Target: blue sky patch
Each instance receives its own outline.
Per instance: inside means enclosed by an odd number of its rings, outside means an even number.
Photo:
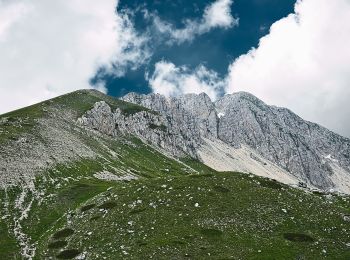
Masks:
[[[271,24],[293,12],[295,1],[291,0],[280,1],[276,0],[236,0],[231,7],[231,15],[236,18],[239,18],[239,25],[231,28],[215,28],[205,33],[196,36],[192,41],[188,41],[178,44],[169,44],[163,36],[155,32],[152,24],[152,20],[145,18],[145,12],[156,15],[161,19],[177,28],[183,28],[185,23],[186,19],[200,20],[206,7],[214,1],[188,1],[182,0],[148,1],[142,2],[134,0],[121,0],[118,7],[118,11],[128,12],[137,31],[141,33],[148,32],[152,38],[149,45],[152,55],[147,63],[143,64],[135,70],[130,69],[121,77],[116,77],[112,75],[103,73],[97,73],[91,81],[95,83],[102,79],[105,83],[110,95],[121,96],[131,91],[142,93],[149,93],[151,90],[145,77],[145,73],[153,73],[155,63],[164,60],[171,62],[177,66],[186,66],[193,69],[202,63],[209,69],[216,71],[220,76],[224,76],[230,63],[238,56],[245,53],[253,47],[256,47],[260,38],[267,33]]]

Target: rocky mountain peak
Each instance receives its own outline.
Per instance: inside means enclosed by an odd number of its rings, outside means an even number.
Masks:
[[[175,121],[180,125],[192,126],[191,129],[199,129],[200,137],[197,142],[197,147],[203,147],[206,139],[215,140],[226,146],[237,150],[247,147],[266,160],[292,175],[297,179],[312,186],[324,189],[331,189],[341,186],[340,190],[350,191],[350,185],[339,181],[339,175],[345,174],[345,178],[350,180],[349,139],[340,136],[318,125],[304,120],[288,109],[268,105],[250,93],[243,92],[226,95],[214,102],[205,94],[189,94],[179,97],[169,98],[156,94],[144,95],[130,94],[124,97],[123,100],[141,105],[159,112],[167,118],[170,122]],[[199,154],[200,148],[196,149],[197,157],[201,158]],[[220,166],[220,169],[236,170]],[[173,118],[182,118],[177,121]],[[222,164],[229,163],[223,160]],[[230,161],[238,158],[229,159],[225,158]]]

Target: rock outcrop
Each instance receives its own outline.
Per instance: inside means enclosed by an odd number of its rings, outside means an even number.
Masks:
[[[101,101],[96,103],[93,109],[89,111],[82,117],[78,119],[78,123],[87,127],[91,128],[108,135],[117,136],[120,134],[127,135],[131,134],[138,137],[147,142],[152,144],[157,147],[161,148],[172,155],[182,157],[187,155],[196,158],[196,154],[200,141],[200,135],[197,126],[194,122],[193,117],[189,115],[184,111],[180,110],[173,114],[168,116],[163,116],[148,110],[126,115],[119,108],[112,112],[107,102]],[[185,124],[185,122],[193,122],[189,124]]]

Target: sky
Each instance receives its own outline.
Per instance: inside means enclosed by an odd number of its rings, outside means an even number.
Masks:
[[[315,122],[350,138],[350,107],[348,103],[350,94],[350,0],[344,0],[199,0],[195,1],[177,0],[105,0],[101,1],[89,0],[0,0],[0,114],[82,88],[94,88],[117,97],[132,91],[140,93],[158,93],[168,96],[206,92],[214,101],[224,95],[240,91],[250,92],[269,104],[288,108],[307,120]]]

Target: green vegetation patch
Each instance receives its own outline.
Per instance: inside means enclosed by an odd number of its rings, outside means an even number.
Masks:
[[[53,235],[53,238],[56,239],[64,238],[70,236],[74,234],[74,230],[70,228],[66,228],[64,229],[63,229],[57,232]]]
[[[89,204],[82,207],[81,210],[83,212],[87,211],[95,207],[97,205],[94,203],[90,204]]]
[[[116,202],[112,201],[109,201],[104,203],[101,205],[97,207],[100,209],[111,209],[117,206],[118,204]]]
[[[73,181],[60,188],[54,186],[50,187],[46,186],[47,184],[43,181],[38,183],[38,187],[45,187],[47,192],[54,195],[49,199],[39,205],[36,201],[33,203],[32,210],[30,211],[27,219],[23,225],[25,232],[31,234],[33,239],[38,239],[49,229],[58,225],[62,216],[67,213],[71,215],[75,214],[74,210],[78,208],[89,199],[100,193],[106,191],[110,187],[109,183],[99,181],[83,179],[79,181]],[[70,170],[74,170],[74,168]]]
[[[56,257],[59,259],[72,259],[79,255],[81,252],[79,250],[75,249],[66,249],[68,250],[64,250],[59,253]]]
[[[215,176],[213,174],[207,173],[205,174],[192,174],[188,176],[191,178],[197,178],[210,177],[208,178]]]
[[[227,193],[231,191],[229,189],[222,186],[217,186],[219,185],[213,187],[214,190],[222,193]]]
[[[65,247],[68,244],[67,241],[61,240],[57,240],[59,241],[55,241],[48,244],[48,248],[51,249],[56,249]]]
[[[145,207],[142,208],[134,209],[130,211],[130,214],[137,214],[145,211],[148,209]]]
[[[259,184],[263,187],[272,189],[276,189],[278,190],[283,188],[284,186],[284,185],[280,183],[275,180],[264,179],[260,179],[262,180],[259,180]]]
[[[20,259],[20,249],[12,233],[10,233],[8,227],[4,221],[0,217],[0,259]],[[0,193],[0,202],[2,198]],[[0,210],[1,213],[3,213],[4,212]],[[0,214],[2,216],[5,214]]]
[[[310,236],[305,234],[299,233],[284,233],[283,236],[285,239],[294,242],[312,242],[315,240]]]
[[[19,140],[19,138],[25,134],[34,132],[33,129],[37,125],[36,120],[41,117],[45,114],[44,107],[43,103],[31,106],[17,110],[1,115],[0,116],[0,144],[5,143],[12,140]]]
[[[200,233],[207,237],[212,238],[216,238],[220,237],[223,233],[221,230],[210,228],[212,229],[202,229],[201,228]]]
[[[99,219],[100,217],[101,219],[101,215],[97,215],[92,217],[91,216],[90,221],[94,221]]]

